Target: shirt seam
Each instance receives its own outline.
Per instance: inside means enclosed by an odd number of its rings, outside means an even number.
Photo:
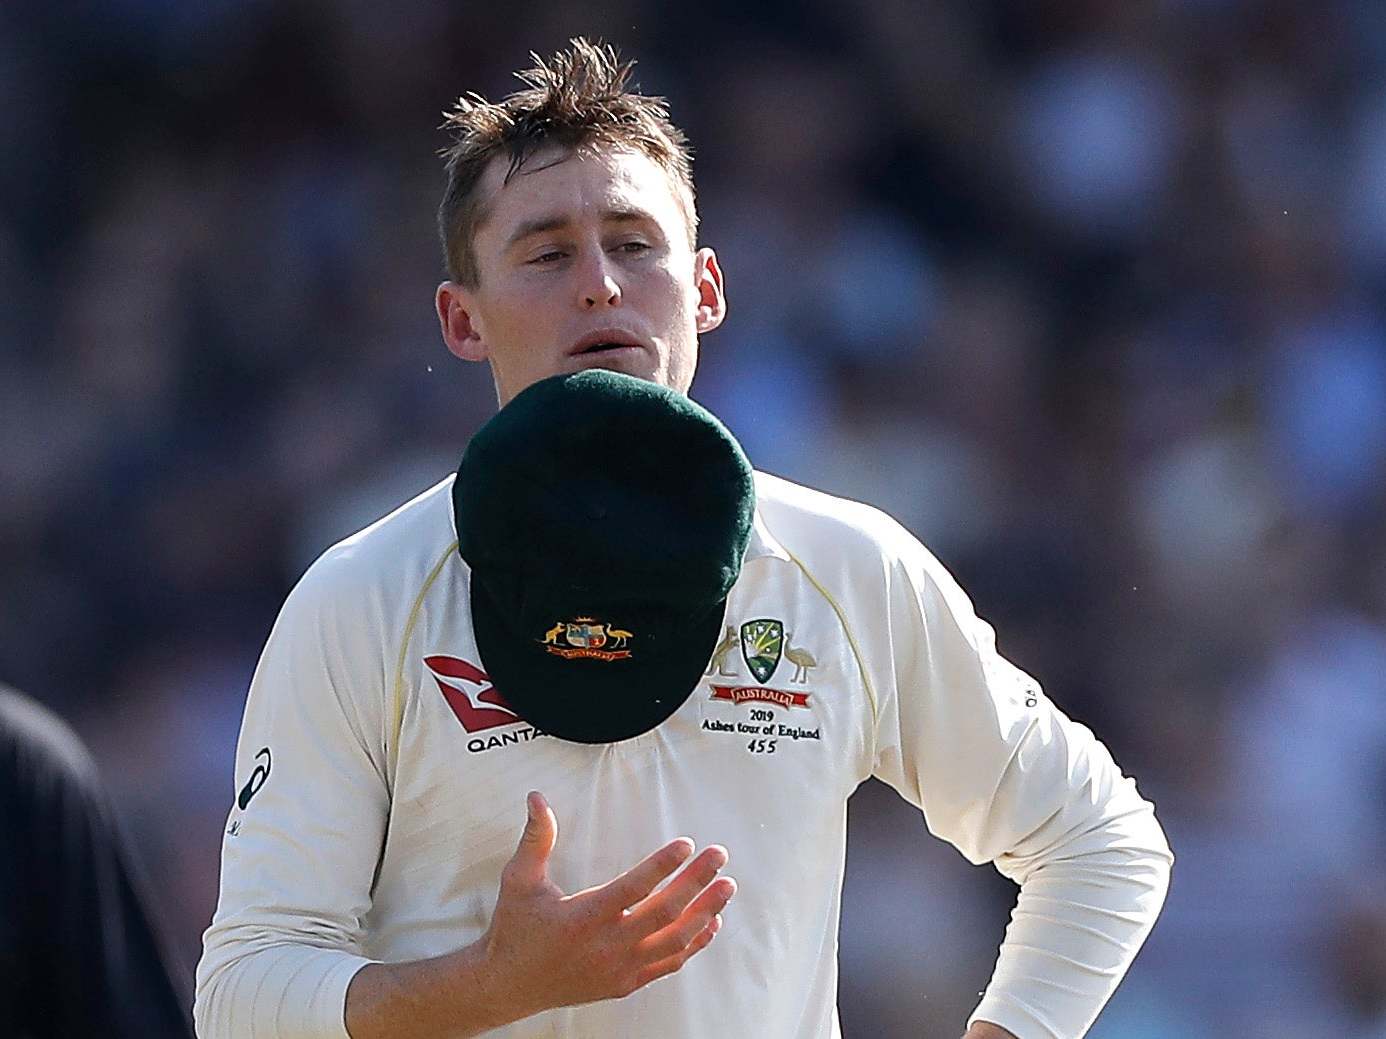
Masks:
[[[838,618],[857,664],[864,688],[871,706],[873,729],[879,722],[879,712],[877,700],[871,679],[856,639],[846,618],[845,612],[832,594],[822,585],[800,558],[781,541],[777,539],[788,556],[831,607]]]
[[[395,781],[398,763],[398,752],[402,731],[404,704],[404,672],[408,648],[426,596],[460,543],[454,539],[432,568],[414,601],[404,629],[392,687],[392,739],[386,750],[392,789]]]

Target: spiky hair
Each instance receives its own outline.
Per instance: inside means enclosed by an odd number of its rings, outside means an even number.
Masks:
[[[627,88],[635,60],[623,60],[614,46],[577,37],[547,60],[531,51],[534,67],[514,73],[525,87],[494,103],[473,92],[459,97],[440,128],[452,134],[452,143],[438,153],[444,158],[448,184],[437,216],[450,279],[474,288],[479,277],[472,239],[483,215],[475,190],[484,171],[498,155],[507,155],[508,166],[503,183],[508,183],[539,148],[552,143],[567,150],[593,145],[639,150],[663,168],[670,177],[685,208],[691,245],[696,235],[696,215],[691,170],[691,152],[685,134],[670,121],[666,100]]]

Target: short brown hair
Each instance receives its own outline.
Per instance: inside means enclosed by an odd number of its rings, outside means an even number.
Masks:
[[[683,197],[691,245],[695,239],[697,221],[691,172],[691,151],[684,133],[671,123],[665,100],[626,89],[635,61],[622,59],[614,47],[580,37],[569,40],[571,46],[546,60],[531,51],[535,67],[514,74],[526,87],[493,104],[474,92],[460,97],[440,128],[451,132],[454,142],[439,153],[445,159],[448,183],[437,217],[450,279],[473,288],[480,278],[473,247],[473,235],[483,216],[474,189],[493,158],[505,152],[510,160],[504,183],[520,172],[529,158],[545,143],[571,150],[591,143],[641,151],[663,168]]]

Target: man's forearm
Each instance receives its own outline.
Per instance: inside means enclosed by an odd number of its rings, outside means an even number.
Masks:
[[[496,977],[485,967],[484,939],[455,952],[425,960],[402,963],[373,963],[361,969],[353,978],[346,994],[345,1021],[350,1039],[466,1039],[519,1019],[507,1007],[507,1000]]]
[[[1010,1022],[1028,1021],[1021,1032],[1022,1038],[1084,1035],[1126,972],[1153,925],[1167,892],[1172,855],[1148,811],[1141,820],[1131,813],[1064,846],[1065,857],[1056,857],[1023,875],[1017,905],[1003,941],[992,980],[975,1013],[978,1019],[1001,1017]],[[1080,846],[1084,841],[1098,846],[1090,850]]]
[[[518,1019],[504,1010],[504,996],[495,991],[495,979],[487,976],[484,967],[482,941],[454,953],[424,961],[401,964],[370,964],[357,973],[346,993],[346,1026],[351,1039],[466,1039]],[[963,1039],[1018,1039],[1011,1032],[992,1023],[978,1021],[969,1028]],[[462,991],[467,998],[457,998]]]

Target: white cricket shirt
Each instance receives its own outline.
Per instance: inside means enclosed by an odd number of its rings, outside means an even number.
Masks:
[[[622,999],[550,1011],[487,1034],[508,1039],[659,1036],[665,1039],[836,1039],[837,934],[849,796],[868,775],[882,778],[922,811],[929,829],[975,863],[990,862],[1022,887],[993,978],[973,1017],[996,1022],[1023,1039],[1074,1039],[1085,1032],[1129,966],[1162,905],[1172,858],[1151,808],[1088,729],[1065,718],[1031,679],[995,653],[993,633],[941,565],[902,527],[876,510],[757,473],[758,512],[743,571],[729,598],[723,641],[704,679],[670,720],[642,736],[612,745],[574,745],[539,733],[509,710],[486,678],[469,623],[468,568],[456,550],[449,478],[318,559],[286,600],[250,687],[237,753],[236,798],[224,837],[220,899],[197,972],[196,1026],[202,1039],[343,1039],[345,989],[366,962],[419,959],[452,951],[482,937],[524,823],[526,791],[543,791],[560,821],[550,876],[566,892],[606,882],[676,835],[727,846],[738,888],[717,939],[679,972]],[[592,645],[592,631],[556,617],[557,638]]]

